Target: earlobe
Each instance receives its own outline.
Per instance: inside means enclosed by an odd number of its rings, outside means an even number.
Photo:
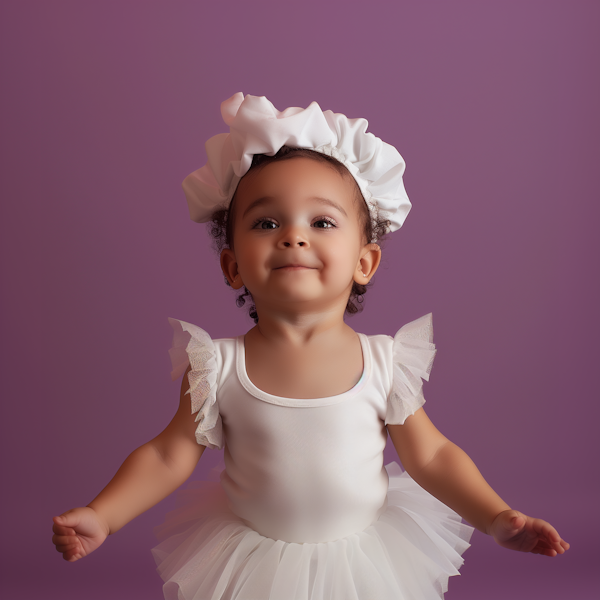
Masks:
[[[237,290],[244,286],[241,276],[238,271],[238,265],[234,253],[231,249],[227,248],[222,250],[220,260],[222,270],[226,279],[232,288]]]
[[[381,248],[376,244],[372,243],[365,246],[363,250],[355,271],[354,280],[357,283],[365,285],[369,282],[375,273],[381,261]]]

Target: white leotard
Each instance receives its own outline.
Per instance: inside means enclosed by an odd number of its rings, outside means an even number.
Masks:
[[[153,550],[167,599],[256,600],[440,600],[449,576],[457,573],[472,530],[456,514],[426,492],[396,466],[383,467],[383,451],[387,440],[386,423],[402,423],[424,403],[421,378],[428,378],[434,354],[430,315],[404,326],[395,337],[360,335],[364,368],[360,380],[350,391],[331,397],[315,399],[291,399],[274,396],[257,388],[249,379],[245,367],[244,337],[213,340],[200,328],[184,322],[171,320],[175,333],[171,354],[174,379],[192,365],[189,377],[192,412],[197,414],[196,441],[210,448],[224,448],[225,466],[220,483],[194,483],[180,496],[180,505],[156,531],[162,543]]]

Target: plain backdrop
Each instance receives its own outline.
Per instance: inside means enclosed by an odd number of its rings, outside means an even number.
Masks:
[[[573,546],[567,555],[554,559],[505,551],[477,532],[460,577],[451,579],[447,600],[589,600],[598,596],[599,477],[598,410],[599,259],[599,2],[592,0],[313,1],[287,2],[261,1],[5,0],[0,10],[1,82],[1,303],[2,597],[7,600],[159,600],[163,594],[149,549],[155,544],[152,531],[173,505],[172,496],[112,536],[95,554],[73,565],[62,560],[51,544],[51,516],[92,500],[131,451],[161,431],[176,411],[180,383],[170,381],[168,316],[199,324],[214,337],[239,336],[253,325],[223,281],[204,226],[190,222],[180,181],[205,162],[204,140],[224,130],[219,103],[237,91],[266,96],[280,109],[317,102],[324,108],[369,120],[369,130],[400,150],[407,162],[405,184],[414,207],[404,227],[385,243],[383,265],[365,299],[365,311],[348,322],[360,332],[392,334],[406,322],[432,311],[438,355],[426,393],[428,413],[441,430],[472,456],[488,480],[513,507],[551,521]],[[206,452],[194,476],[204,478],[221,460],[219,452]]]

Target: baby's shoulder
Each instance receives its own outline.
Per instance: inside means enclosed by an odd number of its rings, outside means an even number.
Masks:
[[[202,327],[185,321],[169,317],[168,321],[174,331],[174,335],[190,343],[193,339],[195,343],[211,348],[219,346],[219,348],[228,349],[235,346],[236,337],[222,338],[213,338],[209,332]]]
[[[371,357],[373,363],[386,371],[390,369],[392,364],[393,348],[394,339],[391,336],[382,334],[364,336],[367,340]]]
[[[384,334],[369,335],[365,336],[368,340],[371,347],[383,348],[387,350],[396,349],[402,346],[413,346],[430,348],[433,343],[433,335],[432,314],[430,313],[403,325],[393,336]]]
[[[407,324],[400,328],[393,338],[389,336],[371,336],[371,347],[376,352],[380,352],[381,359],[387,367],[387,373],[390,378],[391,390],[388,400],[388,408],[385,420],[386,424],[403,424],[407,418],[425,403],[422,390],[422,382],[428,380],[436,350],[433,340],[432,315],[428,314]]]
[[[221,373],[225,367],[233,366],[237,338],[219,338],[213,339],[205,329],[194,324],[179,319],[169,318],[168,320],[173,330],[173,338],[171,347],[169,351],[173,368],[172,378],[176,380],[190,365],[192,370],[199,373],[210,371],[216,373]]]
[[[393,337],[385,334],[370,335],[366,336],[371,353],[375,362],[387,367],[393,364],[418,365],[428,364],[432,362],[435,351],[433,340],[432,315],[428,314],[402,326]]]
[[[393,344],[394,339],[392,336],[385,334],[377,334],[373,335],[366,335],[370,348],[378,348],[391,349]]]

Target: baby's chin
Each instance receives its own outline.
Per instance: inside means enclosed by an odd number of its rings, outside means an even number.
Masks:
[[[297,315],[322,313],[327,316],[339,311],[344,314],[350,294],[350,288],[340,290],[335,293],[324,294],[321,289],[314,289],[320,286],[310,286],[301,284],[296,286],[282,286],[278,290],[276,286],[272,286],[271,292],[262,297],[253,297],[258,312],[264,311],[289,312],[297,313]]]

